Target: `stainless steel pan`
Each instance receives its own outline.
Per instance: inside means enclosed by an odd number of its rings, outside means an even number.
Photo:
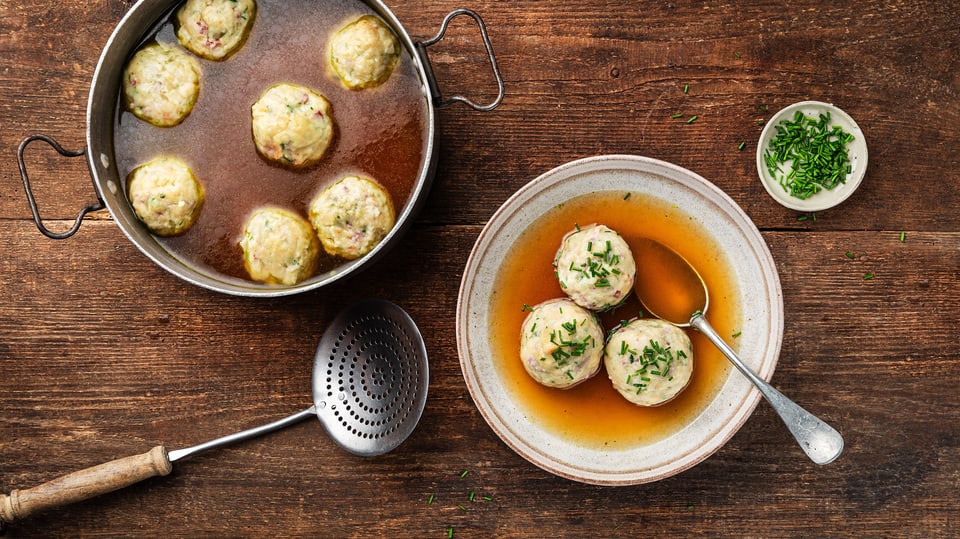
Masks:
[[[424,203],[435,173],[436,160],[437,108],[459,102],[479,111],[489,111],[498,106],[504,97],[504,86],[484,23],[478,14],[466,9],[455,10],[445,17],[436,36],[424,41],[414,41],[388,7],[379,0],[363,0],[390,25],[410,53],[424,90],[427,112],[427,132],[423,163],[410,197],[402,208],[398,208],[396,225],[381,243],[367,255],[292,286],[269,286],[229,277],[187,264],[169,252],[139,222],[126,198],[114,154],[113,135],[116,109],[125,62],[159,20],[178,4],[181,0],[141,0],[128,11],[109,38],[96,68],[90,90],[86,114],[86,149],[72,152],[63,148],[50,136],[34,135],[23,140],[18,150],[18,159],[26,193],[37,226],[44,235],[54,239],[62,239],[76,234],[86,213],[106,208],[126,236],[148,257],[161,267],[185,281],[215,291],[233,295],[263,297],[284,296],[320,288],[351,275],[381,259],[411,225],[413,217]],[[43,223],[31,188],[24,158],[25,149],[37,139],[48,143],[64,156],[73,157],[86,156],[98,202],[81,210],[70,230],[60,233],[51,232]],[[464,15],[475,20],[480,30],[498,88],[498,96],[489,104],[477,104],[462,96],[443,97],[431,66],[427,49],[442,39],[451,20]]]

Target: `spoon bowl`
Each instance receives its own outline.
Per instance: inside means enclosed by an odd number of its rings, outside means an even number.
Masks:
[[[690,327],[690,315],[697,311],[705,313],[709,305],[709,294],[702,278],[685,259],[671,249],[652,239],[638,240],[632,247],[636,258],[644,263],[638,265],[634,291],[646,310],[656,317],[679,327]]]
[[[642,305],[651,315],[681,327],[692,327],[700,332],[730,360],[738,370],[752,382],[771,405],[809,458],[817,464],[827,464],[835,460],[842,452],[844,445],[843,438],[835,429],[789,399],[747,367],[732,348],[720,337],[707,321],[706,314],[709,303],[709,294],[706,284],[694,267],[679,254],[661,243],[648,239],[635,246],[635,256],[644,263],[638,264],[635,291]]]

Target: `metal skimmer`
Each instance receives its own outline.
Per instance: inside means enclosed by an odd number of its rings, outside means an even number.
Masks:
[[[313,406],[277,421],[190,447],[168,452],[164,446],[158,446],[146,453],[123,458],[78,471],[26,490],[13,490],[9,496],[0,494],[0,527],[38,511],[87,499],[127,486],[151,477],[168,475],[172,470],[172,463],[197,454],[259,436],[299,422],[313,416],[318,418],[331,438],[348,452],[362,456],[377,456],[393,450],[412,433],[419,421],[426,402],[429,377],[427,354],[421,333],[409,315],[395,304],[382,300],[369,300],[351,306],[336,317],[323,334],[315,356],[313,376]]]
[[[326,333],[321,340],[316,353],[313,374],[313,397],[316,414],[332,439],[349,452],[364,456],[378,455],[392,450],[408,437],[418,423],[426,401],[428,382],[427,353],[421,336],[412,319],[397,306],[382,301],[358,304],[341,314]]]

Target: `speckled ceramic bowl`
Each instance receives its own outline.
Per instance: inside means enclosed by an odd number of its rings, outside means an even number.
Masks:
[[[761,397],[747,379],[731,368],[716,395],[699,414],[671,435],[649,444],[610,451],[588,446],[538,425],[513,401],[504,375],[496,370],[489,328],[492,323],[490,302],[499,269],[520,235],[536,220],[557,205],[583,194],[600,191],[633,192],[671,202],[699,221],[702,229],[727,253],[737,282],[742,319],[742,335],[736,342],[741,357],[759,376],[769,380],[777,363],[783,330],[783,308],[781,287],[773,259],[759,231],[746,214],[726,194],[700,176],[669,163],[636,156],[612,155],[589,158],[565,164],[535,179],[507,200],[483,229],[468,260],[459,293],[456,322],[458,348],[463,375],[474,402],[491,428],[509,447],[534,464],[554,474],[585,483],[608,485],[630,485],[660,480],[694,466],[722,447],[742,427]]]
[[[867,144],[863,133],[858,124],[846,112],[832,104],[816,101],[803,101],[786,107],[775,114],[765,126],[759,139],[756,156],[758,174],[762,184],[772,198],[785,207],[799,211],[810,212],[821,211],[834,207],[849,198],[861,184],[866,171],[868,160]],[[792,120],[797,112],[802,112],[806,117],[816,119],[822,114],[830,114],[829,127],[838,126],[855,138],[846,145],[852,170],[846,175],[845,182],[829,190],[824,189],[804,200],[790,195],[769,171],[765,161],[765,153],[772,139],[777,136],[776,126],[783,120]],[[785,167],[785,172],[789,172],[789,167]]]

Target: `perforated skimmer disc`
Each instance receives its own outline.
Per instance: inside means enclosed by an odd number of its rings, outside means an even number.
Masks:
[[[395,448],[411,434],[420,419],[426,401],[429,375],[427,352],[420,332],[412,318],[397,305],[383,300],[369,300],[354,305],[339,314],[322,337],[316,353],[313,374],[313,397],[317,415],[330,437],[348,452],[364,457],[385,454]]]

